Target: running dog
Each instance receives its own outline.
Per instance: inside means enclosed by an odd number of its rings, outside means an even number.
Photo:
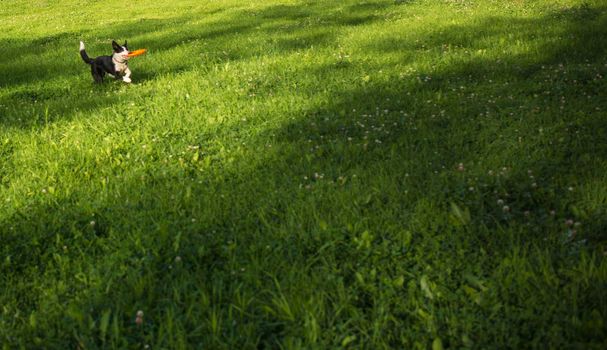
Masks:
[[[102,83],[105,73],[117,79],[121,78],[126,83],[131,83],[131,72],[128,66],[129,52],[126,40],[124,45],[120,45],[113,40],[112,43],[113,52],[111,56],[99,56],[93,59],[89,58],[86,52],[84,43],[81,40],[80,45],[80,55],[84,62],[91,65],[91,72],[94,79],[95,83]]]

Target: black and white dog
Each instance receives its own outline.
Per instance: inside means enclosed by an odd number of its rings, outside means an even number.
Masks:
[[[111,56],[99,56],[94,59],[89,58],[85,50],[84,42],[80,41],[80,54],[85,63],[91,65],[91,72],[95,82],[97,83],[101,83],[106,73],[119,80],[121,77],[124,82],[129,83],[131,82],[130,76],[131,72],[127,64],[129,51],[126,40],[122,46],[114,41],[112,43],[113,52]]]

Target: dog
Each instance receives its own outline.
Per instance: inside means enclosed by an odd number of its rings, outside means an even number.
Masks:
[[[125,41],[124,45],[119,45],[116,41],[112,41],[113,52],[111,56],[99,56],[94,59],[89,58],[86,52],[84,43],[80,40],[80,55],[84,62],[91,65],[91,72],[95,83],[102,83],[106,73],[117,80],[121,78],[126,83],[131,83],[131,72],[128,66],[129,53],[127,41]]]

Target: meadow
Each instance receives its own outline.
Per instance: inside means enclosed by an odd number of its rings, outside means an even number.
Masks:
[[[4,0],[0,4],[0,343],[6,349],[376,349],[607,348],[607,5],[602,0],[351,0],[169,1]],[[91,57],[109,53],[114,39],[134,49],[147,48],[148,54],[130,60],[133,84],[110,80],[96,85],[77,51],[82,39]]]

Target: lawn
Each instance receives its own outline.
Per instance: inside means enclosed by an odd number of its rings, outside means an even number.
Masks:
[[[601,0],[347,0],[339,1],[273,0],[157,1],[5,0],[0,3],[0,341],[6,349],[318,349],[607,348],[607,5]],[[149,52],[130,61],[133,84],[110,80],[96,85],[77,51],[82,39],[91,57],[110,53],[112,39]]]

